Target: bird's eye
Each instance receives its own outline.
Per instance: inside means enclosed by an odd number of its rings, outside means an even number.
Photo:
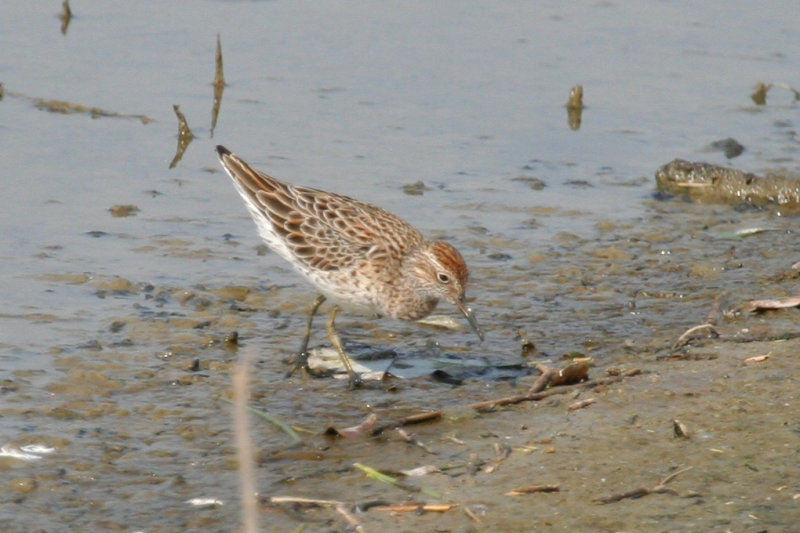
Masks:
[[[439,273],[438,276],[438,280],[442,283],[447,284],[445,283],[449,283],[450,279],[450,278],[447,274],[443,273]]]

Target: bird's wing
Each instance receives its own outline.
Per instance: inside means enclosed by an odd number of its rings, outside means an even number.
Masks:
[[[279,183],[280,186],[259,190],[255,197],[273,225],[274,229],[292,250],[296,258],[313,268],[326,271],[345,270],[363,260],[384,256],[380,263],[385,264],[393,258],[399,261],[407,248],[422,244],[424,239],[420,232],[398,217],[376,206],[344,196],[305,187]]]

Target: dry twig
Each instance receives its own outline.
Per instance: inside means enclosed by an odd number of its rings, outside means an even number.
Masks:
[[[373,506],[371,509],[387,512],[417,512],[421,511],[438,512],[446,512],[458,506],[458,504],[450,503],[430,503],[410,501],[405,503]]]
[[[597,400],[593,398],[589,398],[573,403],[568,406],[568,411],[572,411],[584,408],[589,406],[596,402]]]
[[[556,492],[560,491],[559,485],[555,484],[550,484],[548,485],[537,485],[525,487],[515,488],[505,494],[508,495],[519,495],[536,493],[543,492]]]
[[[769,352],[769,353],[757,356],[750,357],[745,359],[743,362],[746,364],[759,363],[765,361],[771,357],[772,353],[773,352]]]

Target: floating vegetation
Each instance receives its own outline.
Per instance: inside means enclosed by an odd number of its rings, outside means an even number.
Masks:
[[[112,217],[125,217],[134,216],[138,213],[139,209],[137,206],[128,204],[126,205],[114,205],[107,210],[111,213]]]
[[[141,114],[129,114],[116,112],[72,102],[62,100],[33,97],[17,92],[10,91],[4,92],[0,87],[0,98],[6,95],[11,97],[23,99],[31,101],[36,108],[45,111],[61,114],[85,114],[95,118],[100,118],[109,117],[114,118],[135,119],[140,120],[143,124],[147,124],[155,120]]]
[[[779,82],[767,84],[762,82],[758,82],[754,91],[750,96],[753,101],[756,105],[766,105],[767,101],[767,94],[773,87],[788,90],[793,94],[794,102],[800,101],[800,91],[797,90],[785,83]]]

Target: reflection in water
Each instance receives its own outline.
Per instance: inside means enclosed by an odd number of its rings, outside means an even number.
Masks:
[[[61,27],[61,34],[66,35],[68,27],[71,21],[72,15],[68,0],[64,0],[62,4],[62,11],[59,16],[59,18],[62,22]]]
[[[756,105],[766,105],[766,96],[770,86],[762,82],[758,82],[754,91],[751,95],[751,98]]]
[[[215,61],[216,68],[213,84],[214,90],[214,94],[212,110],[211,132],[210,136],[213,138],[214,129],[215,129],[225,85],[220,38],[218,33]],[[181,160],[186,149],[195,137],[188,125],[185,117],[176,103],[173,108],[178,119],[179,126],[178,143],[174,157],[169,166],[170,169],[174,168]]]
[[[175,167],[182,157],[186,149],[194,138],[194,136],[189,127],[185,118],[178,105],[173,105],[174,110],[178,119],[179,125],[178,143],[175,155],[169,166],[170,169]]]

